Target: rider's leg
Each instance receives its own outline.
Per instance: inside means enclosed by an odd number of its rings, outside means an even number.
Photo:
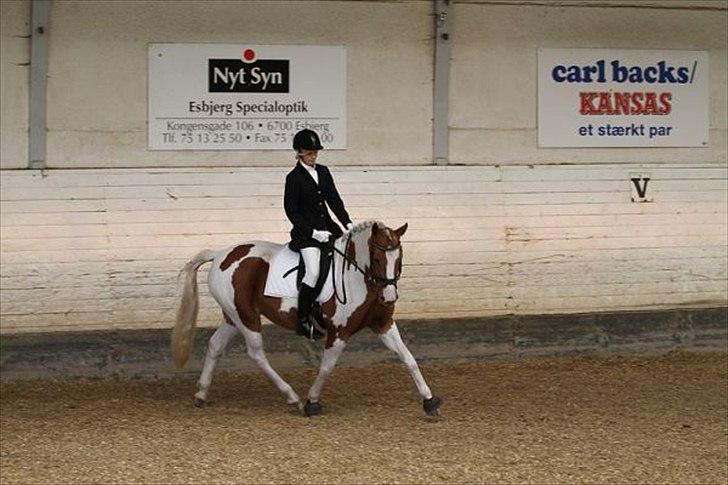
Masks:
[[[239,330],[229,323],[223,322],[214,333],[211,337],[209,341],[202,372],[198,381],[198,391],[195,395],[196,401],[206,401],[208,393],[217,360],[235,338],[240,335]]]
[[[309,247],[300,249],[305,265],[305,274],[302,282],[312,288],[316,285],[319,276],[320,266],[321,250],[317,247]]]
[[[297,333],[312,339],[320,338],[323,334],[317,330],[310,318],[311,308],[316,297],[314,288],[319,276],[321,252],[318,247],[309,247],[300,249],[305,265],[305,274],[299,291],[298,306],[298,322]]]

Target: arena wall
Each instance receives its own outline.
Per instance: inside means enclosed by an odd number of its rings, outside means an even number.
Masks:
[[[404,249],[404,267],[397,313],[399,318],[439,318],[505,314],[589,312],[693,306],[721,306],[726,296],[726,169],[723,165],[650,165],[654,203],[631,203],[628,173],[635,167],[618,165],[463,167],[393,167],[374,170],[342,166],[336,171],[337,184],[354,219],[380,218],[393,227],[409,222]],[[281,205],[285,168],[11,171],[2,172],[3,269],[2,314],[4,331],[93,328],[170,326],[177,304],[176,274],[186,260],[202,248],[219,248],[252,238],[286,242],[288,226]],[[218,323],[221,314],[203,286],[202,323]]]
[[[198,249],[223,247],[247,239],[287,240],[288,223],[282,209],[283,178],[291,164],[289,153],[277,151],[203,152],[154,152],[146,150],[146,45],[150,42],[199,42],[344,44],[348,55],[348,150],[324,151],[320,160],[331,167],[353,219],[381,219],[393,227],[409,222],[397,318],[421,319],[725,306],[728,287],[726,121],[726,3],[684,2],[601,2],[599,8],[584,2],[455,2],[451,8],[453,27],[450,105],[450,166],[432,166],[433,5],[430,1],[391,2],[53,2],[49,13],[48,170],[27,170],[27,80],[29,3],[2,1],[2,117],[0,330],[4,333],[62,330],[170,327],[177,304],[176,272]],[[708,50],[711,64],[710,147],[689,149],[538,149],[536,120],[536,51],[538,47],[583,47]],[[631,174],[649,174],[652,203],[631,202]],[[206,292],[203,272],[201,324],[215,325],[221,314]]]
[[[29,82],[30,44],[29,40],[30,26],[30,10],[28,2],[4,1],[0,3],[0,165],[0,169],[23,168],[28,167]]]
[[[388,165],[392,164],[425,165],[431,162],[432,64],[432,3],[428,1],[389,2],[311,1],[230,2],[226,1],[179,2],[161,1],[128,2],[86,1],[60,1],[51,3],[49,19],[48,110],[48,168],[82,168],[216,166],[278,166],[291,163],[291,154],[278,151],[147,151],[147,46],[148,42],[269,44],[340,45],[347,46],[348,149],[336,152],[336,164]]]

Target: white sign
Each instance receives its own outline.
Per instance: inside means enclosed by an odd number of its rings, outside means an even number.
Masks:
[[[293,134],[306,128],[317,131],[325,148],[346,149],[346,52],[344,46],[246,45],[224,44],[149,44],[148,148],[152,150],[240,150],[291,149]]]
[[[538,130],[540,147],[691,147],[708,145],[709,123],[709,111],[708,56],[706,52],[593,49],[538,49]]]

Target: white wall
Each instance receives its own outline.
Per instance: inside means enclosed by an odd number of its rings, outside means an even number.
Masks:
[[[147,152],[147,44],[155,42],[209,42],[251,44],[323,44],[347,46],[348,70],[348,150],[335,152],[337,164],[427,164],[431,160],[432,64],[432,4],[428,1],[401,2],[299,1],[255,2],[184,2],[162,1],[109,2],[65,1],[54,3],[51,12],[48,97],[48,167],[232,166],[288,165],[290,153],[278,151]]]
[[[454,164],[709,162],[726,161],[728,120],[727,48],[728,2],[685,1],[681,2],[559,2],[548,6],[540,2],[457,2],[451,7],[453,24],[450,111],[450,157]],[[209,151],[151,152],[146,150],[147,82],[147,44],[151,42],[197,42],[346,44],[348,51],[348,125],[350,149],[336,152],[337,165],[428,165],[432,158],[433,9],[430,0],[373,2],[312,0],[284,2],[156,2],[52,1],[49,18],[48,127],[48,166],[55,168],[90,168],[187,166],[279,166],[289,164],[288,153],[277,151]],[[577,47],[683,49],[709,50],[711,71],[710,147],[700,149],[538,149],[536,141],[536,59],[538,47]],[[29,60],[29,40],[15,35],[28,35],[29,2],[3,1],[2,6],[3,37],[2,48],[2,168],[27,167],[27,66],[17,66]]]
[[[30,30],[30,2],[9,0],[0,2],[0,168],[24,168],[28,166],[28,118],[30,41],[28,37]]]
[[[565,163],[605,163],[726,162],[727,147],[728,2],[701,3],[713,8],[689,9],[696,2],[611,2],[612,6],[603,2],[557,2],[549,6],[538,4],[515,5],[496,2],[459,2],[454,5],[450,99],[450,153],[452,162],[470,164]],[[706,148],[582,149],[538,149],[537,115],[537,49],[541,47],[564,48],[613,48],[702,50],[709,51],[710,75],[710,146]],[[649,8],[655,4],[682,8]],[[625,7],[625,3],[645,8]]]

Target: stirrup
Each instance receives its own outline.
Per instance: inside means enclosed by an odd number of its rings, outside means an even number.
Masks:
[[[315,324],[312,322],[312,318],[310,316],[303,319],[299,319],[298,324],[296,329],[296,333],[305,337],[310,340],[314,341],[321,338],[325,335],[317,329]]]

